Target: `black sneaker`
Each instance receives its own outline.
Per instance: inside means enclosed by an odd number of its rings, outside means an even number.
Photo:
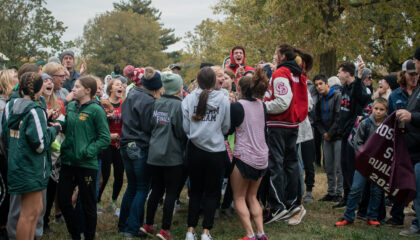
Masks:
[[[334,196],[333,202],[339,202],[344,198],[340,195],[335,195],[337,196]]]
[[[389,219],[384,222],[385,227],[386,226],[388,226],[396,228],[403,228],[404,226],[404,224],[400,222],[398,222],[392,218]]]
[[[340,202],[332,207],[334,209],[339,208],[337,209],[344,208],[346,207],[346,199],[343,198]]]
[[[328,194],[326,195],[318,201],[327,202],[335,202],[335,200],[336,196],[335,196]]]
[[[272,222],[276,221],[280,218],[284,216],[288,213],[288,210],[284,208],[280,208],[282,209],[270,209],[270,212],[268,216],[264,220],[264,224],[268,224]]]
[[[293,216],[297,213],[301,211],[303,206],[301,205],[297,205],[293,204],[288,210],[288,213],[282,217],[281,216],[278,220],[288,219],[289,218]]]

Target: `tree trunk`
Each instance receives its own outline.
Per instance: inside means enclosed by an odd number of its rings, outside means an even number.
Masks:
[[[334,48],[332,49],[330,49],[320,55],[320,73],[323,74],[329,78],[329,77],[337,75],[337,64],[336,49]]]

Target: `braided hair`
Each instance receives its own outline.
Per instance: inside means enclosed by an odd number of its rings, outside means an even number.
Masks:
[[[25,96],[23,95],[28,95],[32,101],[35,101],[35,94],[39,92],[41,90],[43,83],[42,76],[39,74],[35,72],[26,72],[28,73],[24,73],[21,77],[21,80],[19,86],[18,91],[21,97]]]

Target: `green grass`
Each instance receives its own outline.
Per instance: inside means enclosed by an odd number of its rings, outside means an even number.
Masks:
[[[382,226],[377,228],[368,226],[362,221],[357,220],[355,226],[337,228],[332,225],[343,215],[344,209],[337,210],[331,209],[332,203],[324,203],[315,201],[314,203],[306,204],[307,213],[301,224],[297,226],[288,226],[286,222],[278,222],[263,226],[270,240],[288,239],[292,240],[309,239],[323,239],[321,240],[342,239],[356,240],[373,239],[381,240],[390,239],[417,239],[398,236],[398,233],[403,229],[398,229]],[[117,234],[117,217],[113,216],[109,206],[112,190],[112,176],[102,197],[102,203],[107,211],[102,215],[98,216],[97,233],[97,239],[124,239],[121,234]],[[229,219],[224,217],[215,220],[214,228],[211,233],[215,240],[235,240],[244,236],[244,232],[236,216]],[[187,211],[187,206],[183,206],[174,216],[171,230],[171,234],[175,240],[184,239],[186,231]],[[326,192],[326,176],[321,168],[316,169],[316,176],[315,187],[313,191],[315,199],[320,199]],[[46,236],[42,239],[70,239],[64,223],[61,224],[51,223],[52,235]],[[160,227],[162,212],[160,207],[156,215],[155,223]],[[412,217],[406,217],[405,228],[409,227]],[[124,186],[119,198],[120,203],[125,190],[126,182]],[[187,202],[184,189],[181,200]],[[201,220],[197,231],[201,233]]]

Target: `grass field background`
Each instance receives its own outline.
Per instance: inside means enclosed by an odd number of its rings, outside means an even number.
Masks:
[[[304,205],[308,212],[299,226],[288,226],[286,222],[276,222],[264,226],[269,239],[271,240],[296,239],[322,239],[326,240],[339,239],[359,240],[366,239],[375,239],[379,240],[392,239],[418,239],[399,236],[398,234],[402,229],[393,228],[384,226],[378,227],[367,226],[364,221],[357,220],[355,225],[337,228],[332,225],[343,215],[344,209],[332,209],[333,203],[326,203],[316,201],[325,195],[327,187],[326,176],[322,168],[316,168],[316,178],[313,193],[315,199],[314,203]],[[102,203],[106,212],[98,217],[97,230],[97,239],[124,239],[122,235],[117,232],[117,226],[118,218],[114,216],[109,206],[109,202],[112,194],[112,184],[113,180],[112,174],[102,198]],[[211,232],[214,240],[232,240],[241,239],[245,234],[235,214],[233,217],[229,218],[223,216],[215,220],[214,228]],[[176,240],[181,240],[185,239],[187,215],[187,204],[186,205],[174,214],[173,223],[171,229],[171,235]],[[53,234],[43,237],[43,239],[70,239],[64,223],[51,223],[51,227]],[[159,207],[155,220],[158,231],[161,225],[162,208]],[[408,215],[405,220],[405,228],[408,228],[413,217]],[[121,203],[122,197],[125,191],[126,183],[124,179],[124,185],[117,202]],[[180,199],[184,202],[188,203],[185,188]],[[201,233],[201,219],[196,232]]]

